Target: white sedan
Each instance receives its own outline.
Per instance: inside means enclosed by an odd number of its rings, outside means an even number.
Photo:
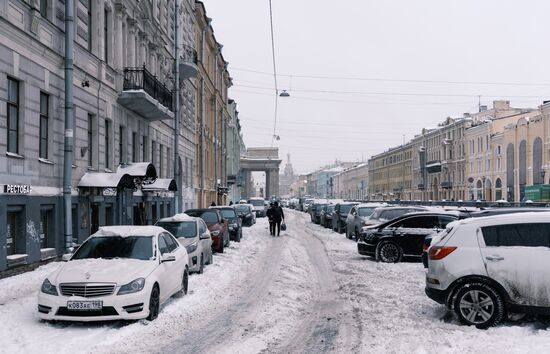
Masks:
[[[38,296],[38,314],[40,319],[49,320],[82,321],[131,320],[146,318],[152,321],[158,316],[161,304],[177,293],[186,294],[188,285],[188,256],[185,247],[181,246],[173,236],[161,227],[153,226],[112,226],[101,228],[81,245],[65,264],[44,280]]]

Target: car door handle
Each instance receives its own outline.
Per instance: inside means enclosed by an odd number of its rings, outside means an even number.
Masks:
[[[492,255],[490,256],[486,256],[485,258],[490,261],[496,262],[504,260],[504,257],[503,257],[496,255]]]

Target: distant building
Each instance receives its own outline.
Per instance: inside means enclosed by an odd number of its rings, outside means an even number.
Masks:
[[[287,162],[284,168],[283,174],[280,174],[279,179],[279,194],[282,196],[290,196],[295,195],[296,191],[291,188],[292,183],[298,178],[295,176],[293,168],[290,157],[290,154],[287,154]]]

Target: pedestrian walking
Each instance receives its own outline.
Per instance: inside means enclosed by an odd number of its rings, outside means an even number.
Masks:
[[[274,233],[275,233],[275,225],[277,230],[277,235],[275,236],[280,236],[281,224],[281,222],[284,222],[285,216],[284,218],[284,213],[282,208],[276,200],[273,204],[273,210],[272,212],[274,223],[275,224],[274,229]]]
[[[273,202],[271,202],[269,207],[267,211],[266,210],[266,215],[268,219],[269,224],[270,234],[271,236],[275,236],[275,224],[273,216],[274,207]]]

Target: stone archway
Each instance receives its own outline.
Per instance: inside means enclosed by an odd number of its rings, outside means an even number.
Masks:
[[[241,171],[243,178],[243,197],[248,198],[252,197],[251,173],[257,171],[261,171],[265,172],[266,178],[266,184],[265,197],[268,198],[273,195],[279,196],[279,167],[282,161],[278,157],[278,148],[260,148],[248,148],[246,156],[240,159]]]

